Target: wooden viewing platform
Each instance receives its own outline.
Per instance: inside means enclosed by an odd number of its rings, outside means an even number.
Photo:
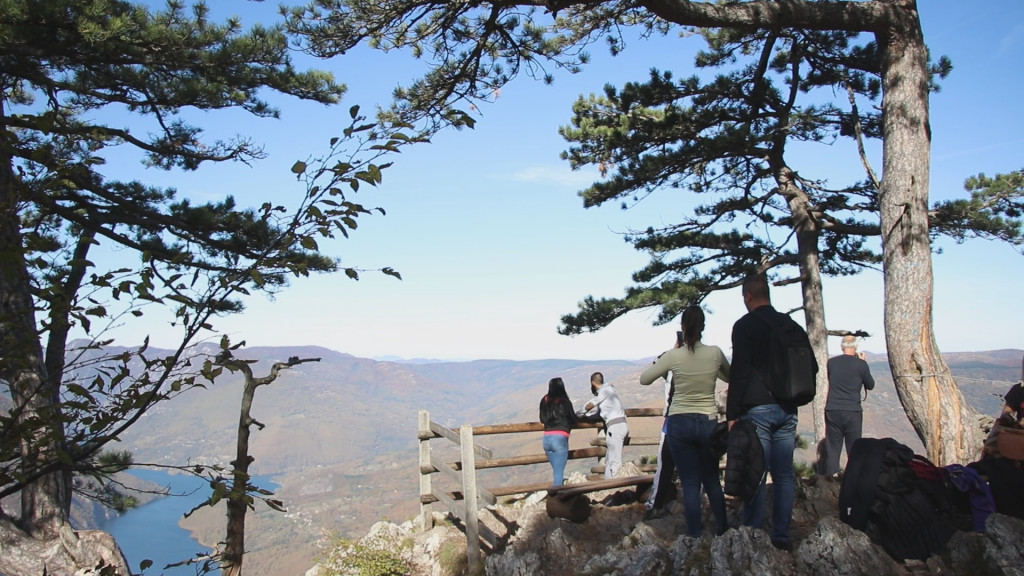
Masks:
[[[476,436],[543,432],[543,424],[539,422],[515,423],[478,426],[463,425],[457,429],[445,427],[431,420],[427,412],[420,410],[417,437],[419,441],[420,527],[428,530],[432,524],[432,515],[429,506],[435,503],[443,503],[449,512],[464,524],[467,540],[467,557],[471,574],[481,565],[481,540],[493,549],[497,544],[498,536],[478,519],[478,508],[497,504],[498,497],[546,491],[548,515],[580,522],[589,515],[589,500],[580,496],[599,491],[634,486],[640,489],[653,483],[653,476],[649,474],[613,479],[593,478],[583,483],[555,486],[548,482],[486,487],[478,485],[477,470],[548,464],[548,457],[544,453],[495,457],[493,451],[476,443]],[[591,447],[569,450],[569,459],[604,458],[607,448],[604,436],[596,436],[590,441]],[[440,461],[431,451],[430,442],[435,439],[445,439],[459,447],[460,459],[448,462]],[[661,408],[634,408],[625,410],[628,419],[663,417]],[[627,437],[625,447],[658,446],[660,437]],[[580,422],[574,429],[603,429],[602,422]],[[455,485],[452,489],[440,490],[433,483],[442,478]],[[591,467],[591,475],[602,474],[605,468],[603,464]],[[654,472],[656,465],[641,465],[641,472]]]

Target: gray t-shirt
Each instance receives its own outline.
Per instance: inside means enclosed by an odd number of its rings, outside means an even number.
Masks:
[[[827,366],[829,385],[829,393],[824,410],[861,411],[861,388],[868,390],[874,389],[874,382],[867,363],[856,355],[841,354],[828,360]]]

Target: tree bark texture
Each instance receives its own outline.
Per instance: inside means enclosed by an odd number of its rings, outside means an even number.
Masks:
[[[929,169],[930,165],[929,78],[927,71],[927,54],[915,0],[893,1],[888,25],[876,35],[883,52],[883,97],[884,133],[882,189],[879,196],[883,246],[884,318],[888,359],[898,395],[911,422],[926,448],[928,458],[938,465],[971,462],[977,458],[982,439],[977,414],[966,402],[937,346],[932,327],[933,277],[928,226]]]
[[[826,369],[828,332],[825,317],[818,245],[820,237],[820,230],[810,211],[810,200],[797,184],[792,170],[784,166],[774,166],[775,178],[781,192],[787,199],[797,240],[800,276],[805,326],[819,370],[816,377],[816,391],[813,404],[815,443],[823,441],[825,433],[824,408],[828,392],[828,382]]]
[[[828,382],[826,366],[828,357],[827,344],[828,333],[825,318],[823,293],[820,270],[818,246],[819,235],[817,230],[805,228],[814,224],[808,217],[809,223],[799,225],[797,231],[798,247],[800,255],[801,285],[803,298],[805,326],[818,367],[816,378],[816,393],[812,404],[814,417],[813,426],[816,443],[821,442],[825,435],[824,408],[828,393]]]

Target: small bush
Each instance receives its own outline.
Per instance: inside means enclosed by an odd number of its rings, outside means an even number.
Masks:
[[[795,449],[798,450],[806,449],[810,447],[810,442],[807,438],[802,435],[795,435]]]
[[[449,576],[458,576],[465,573],[468,567],[468,562],[465,549],[456,542],[452,541],[447,541],[442,544],[438,553],[438,562],[444,575]]]
[[[811,478],[815,475],[815,470],[813,465],[805,462],[794,461],[793,468],[794,466],[794,473],[796,478],[802,478],[806,479]]]
[[[410,572],[409,562],[393,551],[394,547],[385,542],[380,541],[369,544],[333,536],[325,554],[318,561],[318,565],[324,569],[327,576],[402,576]]]

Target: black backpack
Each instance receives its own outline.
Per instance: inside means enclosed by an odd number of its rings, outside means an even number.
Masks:
[[[895,559],[902,562],[908,559],[925,560],[931,555],[942,551],[947,541],[958,528],[958,515],[943,469],[935,466],[906,446],[891,438],[861,438],[854,443],[839,494],[840,519],[853,527],[866,533],[873,542],[880,545]]]
[[[768,374],[764,375],[766,387],[774,400],[780,404],[801,406],[812,402],[816,392],[816,376],[818,368],[806,331],[789,316],[777,314],[753,314],[769,327]]]

